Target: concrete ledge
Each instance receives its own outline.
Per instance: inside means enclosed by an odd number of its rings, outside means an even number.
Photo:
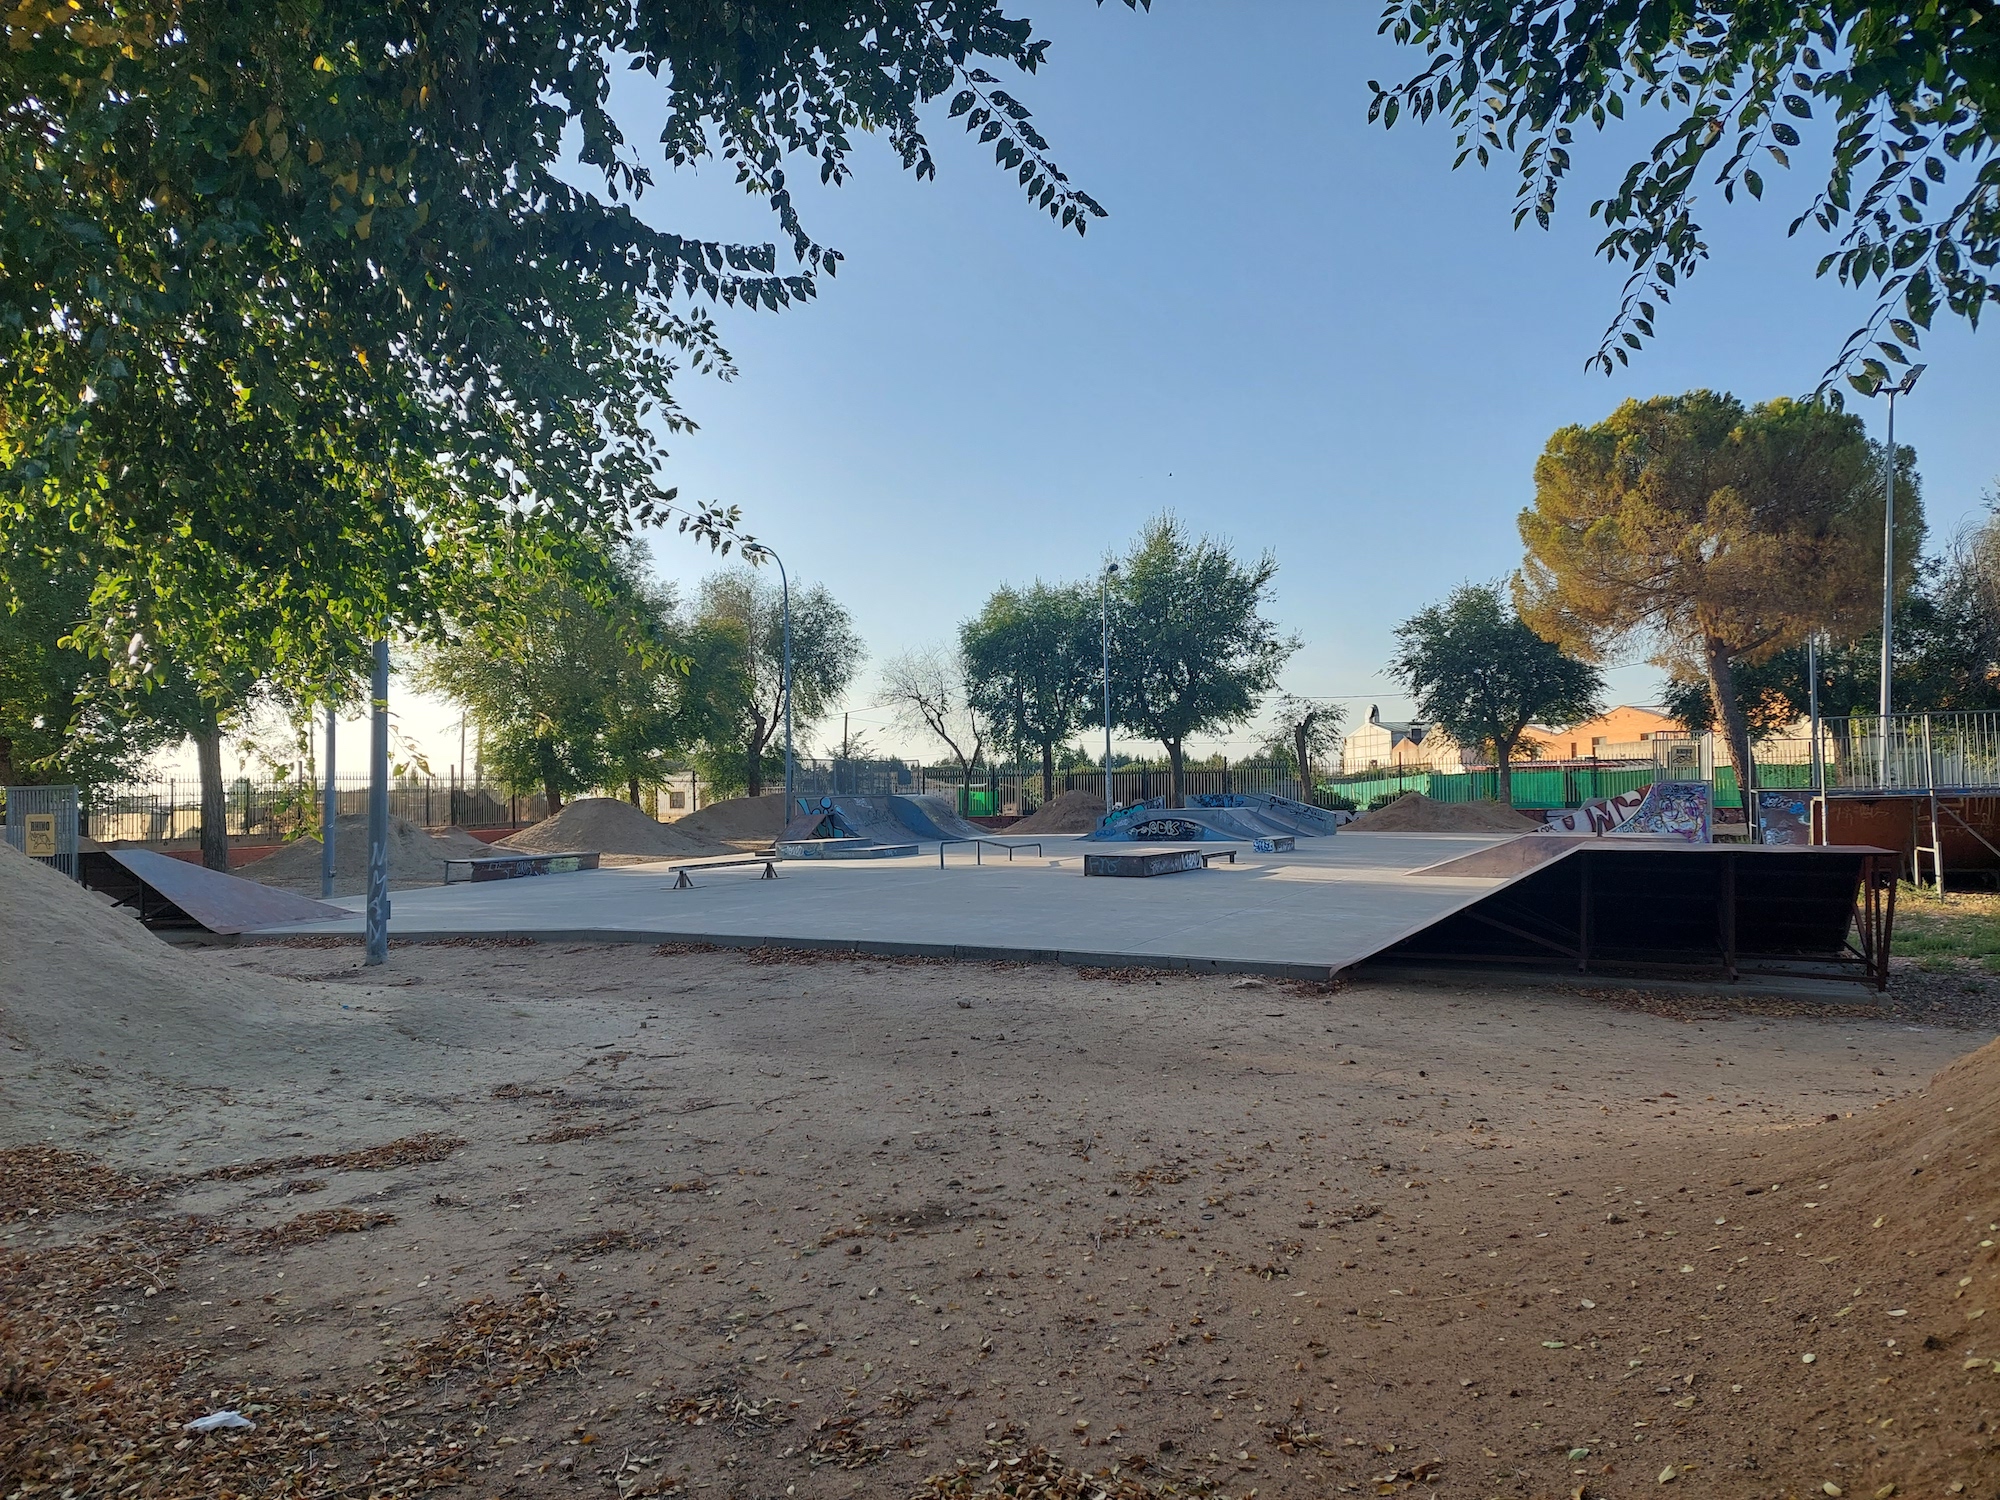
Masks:
[[[1084,876],[1091,877],[1143,878],[1204,869],[1206,862],[1201,850],[1153,849],[1127,852],[1095,852],[1084,855]]]
[[[914,855],[919,851],[916,844],[882,844],[861,838],[832,838],[824,839],[779,842],[774,846],[778,855],[788,859],[812,859],[827,860],[888,858]]]

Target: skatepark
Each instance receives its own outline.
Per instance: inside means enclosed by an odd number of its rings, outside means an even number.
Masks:
[[[1278,797],[1215,799],[1181,809],[1147,805],[1115,811],[1090,834],[1005,838],[955,816],[941,798],[805,798],[768,853],[591,868],[594,852],[452,862],[474,878],[395,894],[388,929],[392,940],[502,939],[820,949],[897,956],[1225,972],[1324,982],[1372,966],[1544,973],[1631,972],[1789,987],[1883,982],[1892,913],[1878,904],[1892,877],[1865,850],[1713,846],[1648,832],[1446,834],[1339,831],[1328,815]],[[354,898],[238,929],[249,941],[361,936],[365,902]],[[1165,878],[1091,878],[1172,870]]]

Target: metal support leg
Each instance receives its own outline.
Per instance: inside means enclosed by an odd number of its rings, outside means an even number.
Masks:
[[[1580,873],[1580,897],[1578,927],[1577,965],[1579,972],[1588,972],[1592,928],[1592,909],[1591,860],[1588,851],[1580,851],[1577,856]]]
[[[1724,867],[1722,872],[1719,919],[1722,958],[1727,979],[1732,982],[1738,980],[1737,947],[1737,861],[1732,854],[1721,855]]]

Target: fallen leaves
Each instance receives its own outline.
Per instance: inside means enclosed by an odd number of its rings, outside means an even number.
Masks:
[[[1213,1484],[1196,1476],[1148,1482],[1122,1465],[1112,1465],[1095,1472],[1072,1467],[1038,1445],[1020,1451],[998,1451],[983,1465],[963,1463],[951,1472],[928,1476],[910,1495],[910,1500],[1166,1500],[1170,1497],[1210,1496],[1218,1492]]]
[[[319,1242],[335,1234],[364,1232],[398,1222],[395,1214],[381,1211],[366,1211],[344,1207],[305,1213],[281,1224],[239,1234],[232,1240],[232,1248],[241,1255],[288,1249]]]
[[[374,1146],[346,1152],[253,1161],[213,1168],[185,1181],[237,1181],[275,1173],[307,1170],[336,1171],[381,1171],[442,1160],[467,1143],[462,1138],[441,1132],[425,1132]]]
[[[884,1447],[861,1436],[868,1424],[857,1415],[839,1414],[822,1417],[814,1425],[804,1447],[812,1465],[832,1464],[843,1469],[858,1469],[881,1459],[886,1451]]]
[[[771,1432],[793,1420],[786,1403],[778,1397],[767,1397],[760,1401],[743,1393],[735,1387],[724,1385],[700,1394],[678,1396],[657,1408],[661,1415],[672,1421],[693,1427],[716,1426],[738,1437]]]
[[[29,1146],[0,1150],[0,1224],[83,1209],[103,1209],[153,1196],[167,1184],[112,1170],[85,1153],[41,1146]]]
[[[475,1375],[474,1394],[483,1401],[518,1393],[559,1371],[577,1368],[599,1341],[594,1333],[574,1331],[572,1313],[550,1293],[533,1289],[511,1300],[476,1298],[460,1305],[439,1333],[414,1345],[404,1368],[410,1377],[437,1382],[459,1372]]]

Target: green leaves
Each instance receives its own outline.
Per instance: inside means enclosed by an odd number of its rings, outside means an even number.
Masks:
[[[840,262],[800,221],[785,171],[802,154],[839,183],[857,130],[880,131],[918,176],[935,171],[917,111],[948,94],[954,116],[980,108],[1000,129],[990,140],[1036,206],[1076,228],[1103,211],[1056,170],[1027,110],[980,61],[1035,71],[1046,47],[985,0],[942,9],[813,2],[781,28],[737,7],[556,2],[529,12],[455,0],[414,12],[349,0],[272,11],[194,0],[162,31],[150,14],[113,6],[57,11],[0,55],[17,129],[0,147],[0,529],[39,526],[85,538],[118,614],[95,628],[107,655],[132,635],[193,665],[309,678],[385,628],[424,633],[473,606],[480,567],[529,534],[555,552],[609,541],[670,511],[665,441],[689,425],[673,396],[683,372],[732,373],[711,312],[717,304],[775,311],[812,296]],[[653,186],[653,169],[607,111],[610,57],[669,82],[657,159],[674,168],[719,153],[774,214],[794,264],[781,267],[776,243],[721,243],[652,229],[625,202]],[[696,513],[692,535],[727,548],[737,517],[714,508]],[[567,139],[596,175],[578,187],[563,166]]]
[[[2000,296],[2000,111],[1993,88],[1990,17],[1974,6],[1952,3],[1913,11],[1881,0],[1771,8],[1691,9],[1672,0],[1583,0],[1555,9],[1518,0],[1387,0],[1379,30],[1424,51],[1428,62],[1413,78],[1389,88],[1371,81],[1370,119],[1393,125],[1403,105],[1420,118],[1448,115],[1460,146],[1454,165],[1503,150],[1517,158],[1516,224],[1551,222],[1568,162],[1557,150],[1577,123],[1623,119],[1625,97],[1666,110],[1671,124],[1590,212],[1605,224],[1599,254],[1632,267],[1621,304],[1591,364],[1608,373],[1653,332],[1633,318],[1634,301],[1691,274],[1709,255],[1707,232],[1693,212],[1697,182],[1713,181],[1732,202],[1738,185],[1759,199],[1765,184],[1750,162],[1758,151],[1784,167],[1803,136],[1789,121],[1828,117],[1833,132],[1824,187],[1790,232],[1810,223],[1842,240],[1821,266],[1857,288],[1873,280],[1876,308],[1830,364],[1822,383],[1849,369],[1871,341],[1873,324],[1895,309],[1922,328],[1910,285],[1895,273],[1925,271],[1933,281],[1928,297],[1972,323]]]
[[[1422,610],[1399,626],[1390,671],[1410,688],[1420,718],[1438,727],[1462,748],[1489,752],[1504,767],[1532,724],[1567,725],[1587,720],[1601,711],[1602,676],[1594,666],[1570,656],[1525,625],[1496,585],[1464,585],[1453,591],[1445,600]]]

